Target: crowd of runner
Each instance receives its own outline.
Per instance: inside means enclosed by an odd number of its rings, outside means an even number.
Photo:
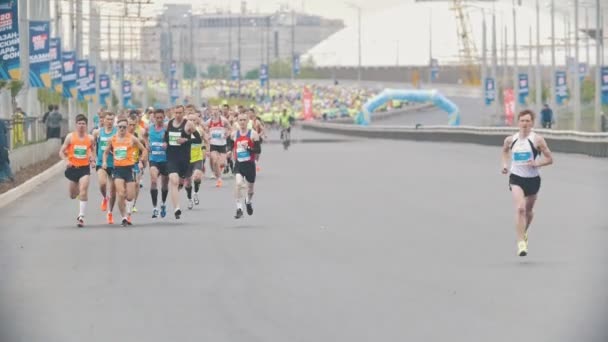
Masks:
[[[117,205],[122,226],[132,226],[132,213],[137,211],[136,206],[141,197],[140,189],[144,186],[142,177],[144,170],[149,169],[149,185],[153,219],[167,216],[167,200],[170,200],[175,218],[179,220],[182,214],[179,191],[185,189],[188,209],[200,204],[199,195],[200,186],[208,167],[219,188],[223,186],[222,175],[233,173],[235,177],[236,218],[242,218],[244,207],[248,215],[253,215],[253,203],[254,187],[262,143],[266,136],[265,127],[256,114],[255,108],[220,106],[211,106],[200,110],[192,105],[181,105],[168,109],[131,110],[119,115],[105,110],[99,114],[99,126],[89,130],[87,117],[81,114],[76,117],[76,130],[67,135],[59,153],[66,163],[65,177],[69,180],[69,192],[72,199],[79,198],[79,211],[76,220],[77,227],[83,227],[88,199],[89,180],[92,169],[96,171],[101,198],[100,210],[106,213],[107,224],[114,224],[114,210]],[[285,111],[280,119],[286,130],[291,124],[290,115]],[[159,205],[159,187],[161,200]]]

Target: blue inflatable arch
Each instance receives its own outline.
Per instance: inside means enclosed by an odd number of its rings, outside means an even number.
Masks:
[[[357,121],[358,124],[363,125],[369,125],[371,121],[371,114],[377,109],[390,100],[397,100],[421,103],[432,102],[434,105],[448,113],[448,125],[453,126],[460,126],[460,117],[459,108],[451,101],[436,90],[414,90],[385,89],[384,91],[370,99],[364,104],[360,116]]]

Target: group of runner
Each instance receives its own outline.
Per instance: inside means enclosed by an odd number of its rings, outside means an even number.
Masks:
[[[208,108],[203,112],[191,105],[185,106],[180,105],[167,110],[149,108],[145,113],[135,110],[120,115],[107,111],[99,113],[99,127],[89,132],[87,117],[81,114],[75,117],[76,129],[67,135],[59,152],[60,157],[66,161],[65,177],[69,180],[69,194],[72,199],[79,198],[79,211],[76,221],[77,227],[83,227],[86,210],[91,169],[96,169],[101,197],[101,210],[106,213],[107,224],[114,224],[113,210],[117,203],[122,226],[132,226],[132,213],[137,210],[135,206],[139,193],[143,172],[149,165],[151,202],[153,207],[152,218],[165,217],[167,213],[167,201],[169,194],[176,220],[182,216],[179,193],[182,188],[186,190],[189,210],[200,203],[199,190],[204,177],[206,160],[209,155],[209,164],[218,188],[223,186],[222,175],[231,171],[235,174],[236,219],[243,217],[243,200],[248,214],[253,215],[252,201],[262,142],[265,135],[263,123],[258,119],[253,109],[241,107],[231,109],[228,105]],[[159,209],[158,202],[159,183],[161,192],[161,204]]]

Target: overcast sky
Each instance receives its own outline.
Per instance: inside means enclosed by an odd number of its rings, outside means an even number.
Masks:
[[[367,13],[396,6],[403,3],[412,3],[416,0],[307,0],[247,0],[247,8],[251,11],[256,11],[267,12],[276,10],[280,4],[288,4],[300,11],[303,7],[306,12],[323,16],[329,18],[343,19],[347,25],[355,24],[357,18],[356,11],[347,5],[348,2],[361,6],[364,12]],[[221,7],[226,8],[231,7],[232,11],[237,12],[240,8],[241,0],[153,0],[156,6],[160,7],[164,4],[176,3],[191,4],[195,4],[194,9],[204,6],[210,9]],[[534,6],[536,0],[521,0],[523,5]],[[556,6],[565,6],[569,0],[555,0]],[[550,3],[550,0],[540,0],[541,6]],[[513,0],[498,0],[507,3],[512,3]],[[580,0],[580,3],[589,2],[591,0]],[[447,7],[451,1],[446,0]]]

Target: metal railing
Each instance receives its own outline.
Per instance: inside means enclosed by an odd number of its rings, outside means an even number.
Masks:
[[[47,140],[47,135],[49,132],[46,123],[42,122],[42,119],[38,117],[25,117],[23,118],[0,119],[7,129],[7,133],[5,137],[6,141],[4,142],[8,146],[10,151],[20,147],[42,142]],[[62,139],[67,135],[68,127],[68,121],[63,118],[59,134],[59,138]]]

